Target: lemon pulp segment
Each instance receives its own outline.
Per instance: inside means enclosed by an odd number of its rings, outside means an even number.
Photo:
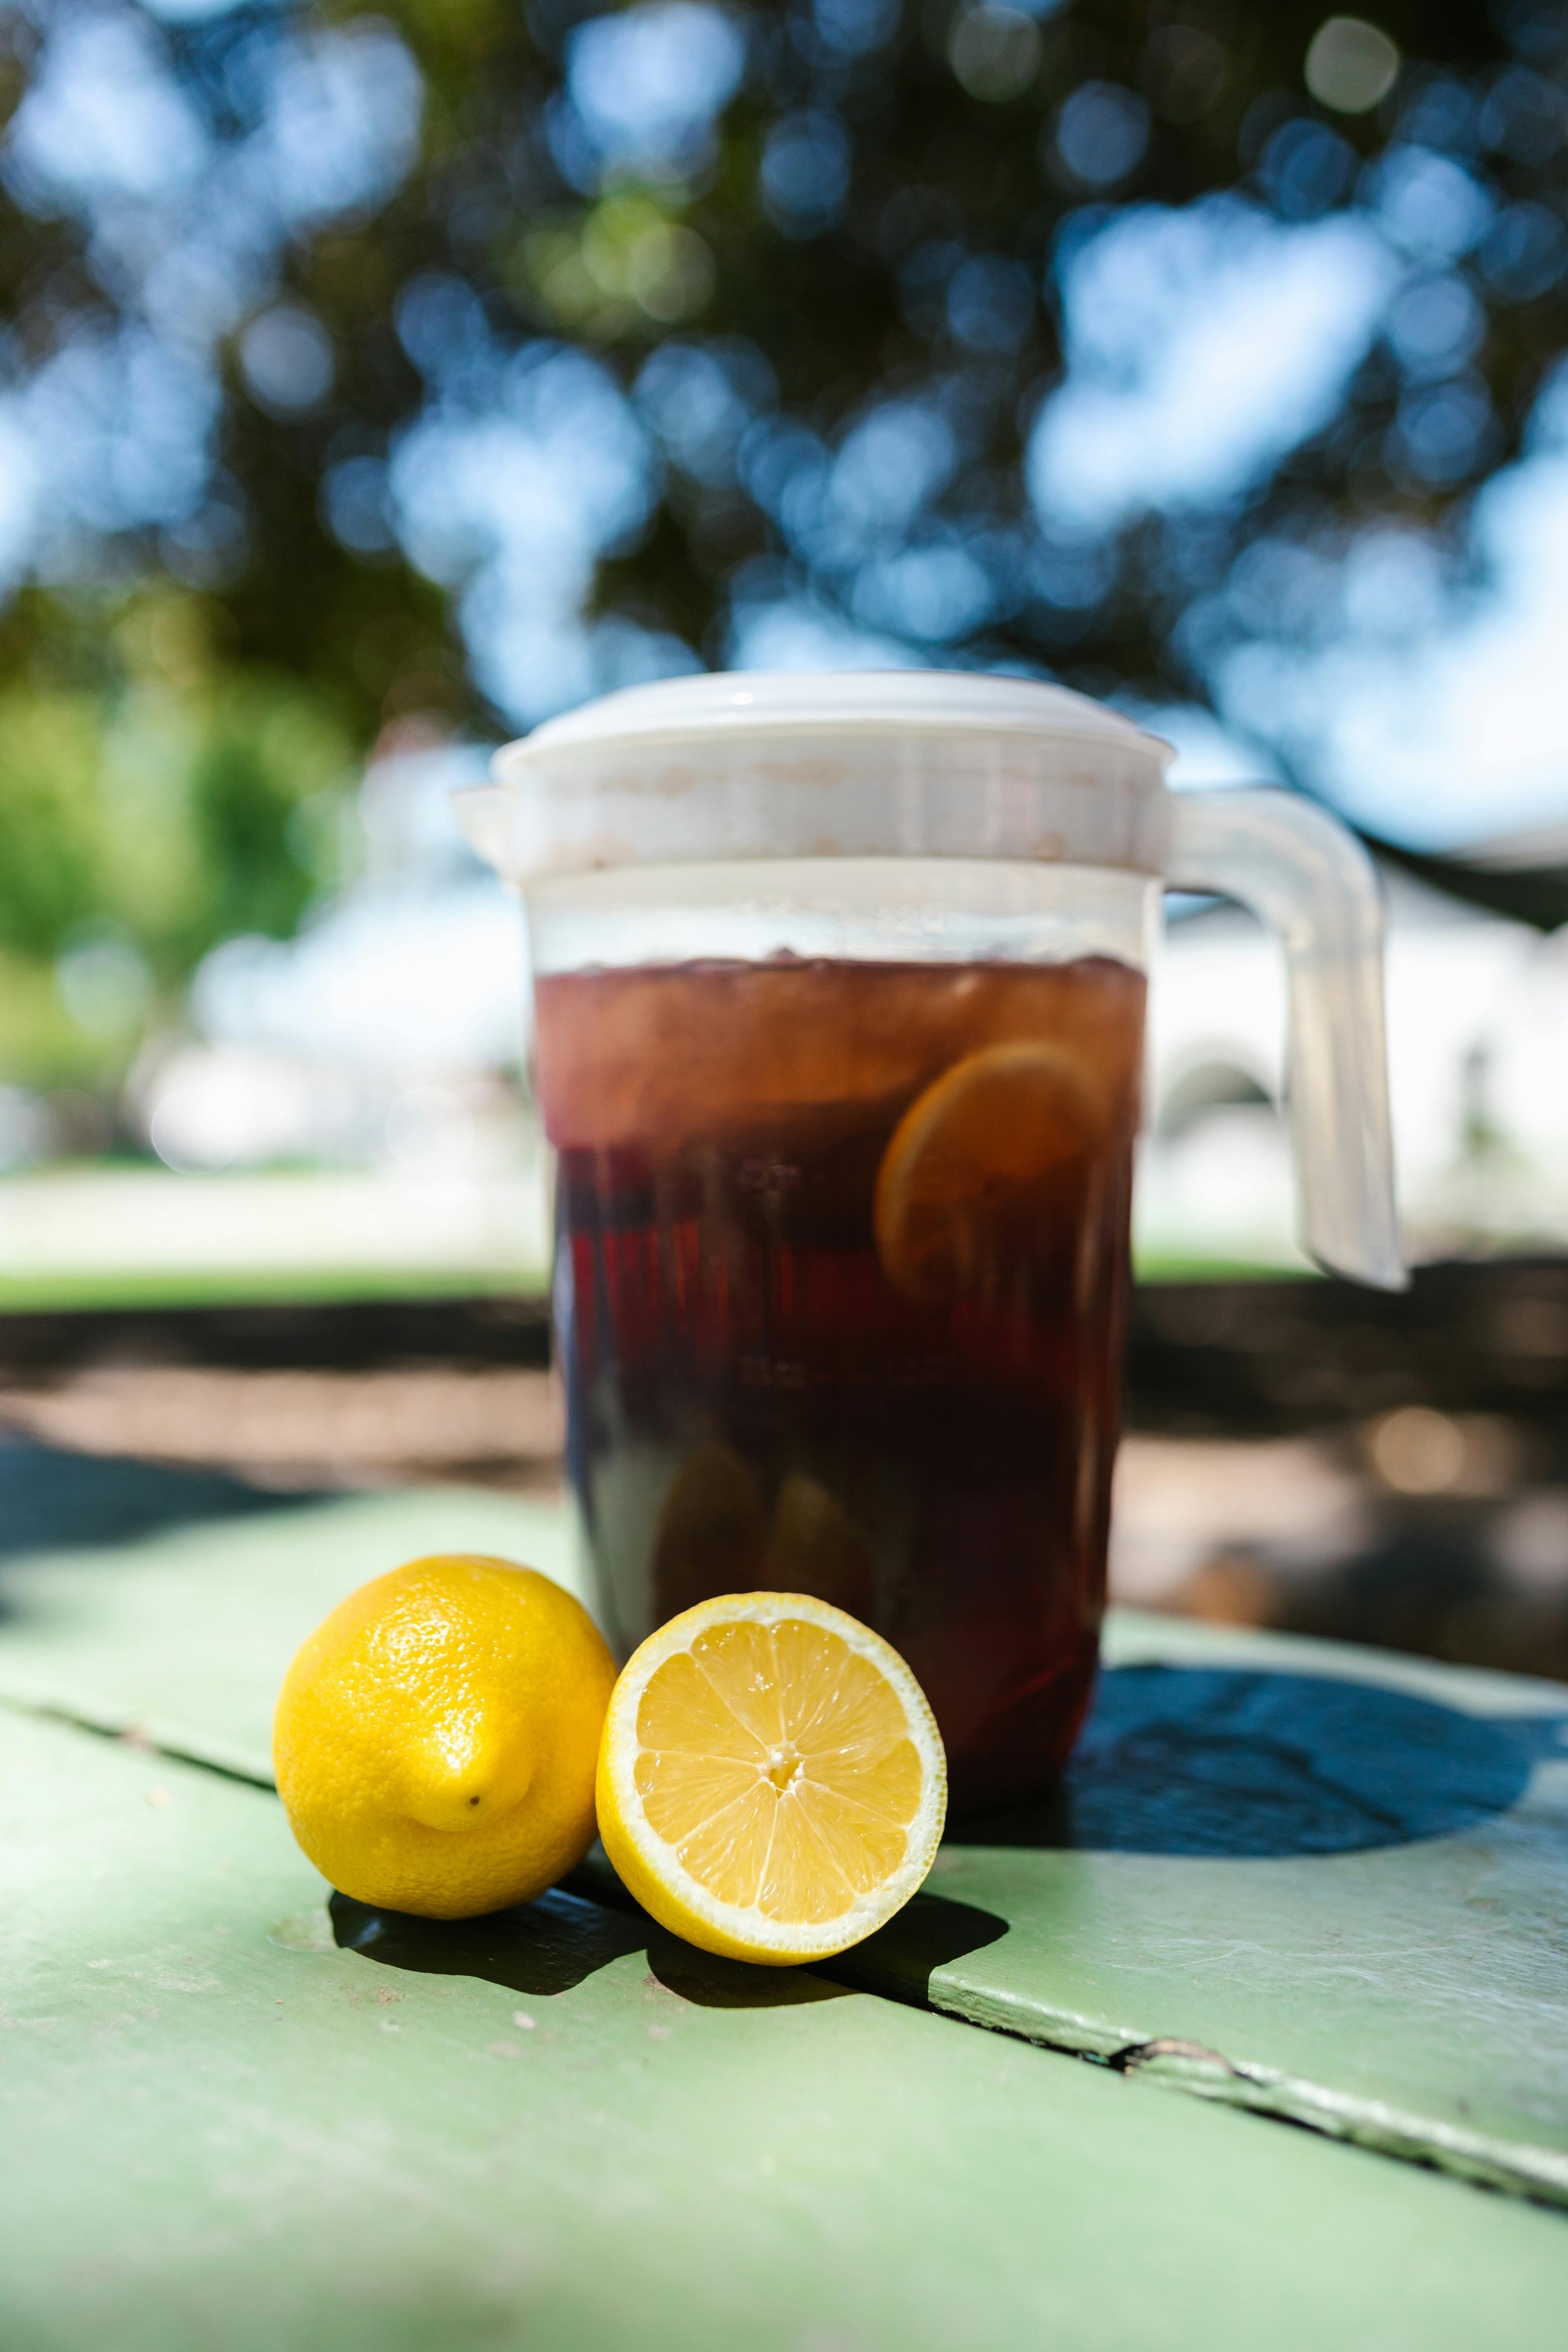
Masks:
[[[704,1634],[655,1672],[639,1702],[637,1782],[649,1825],[677,1851],[685,1867],[721,1901],[787,1923],[821,1923],[847,1910],[904,1860],[907,1827],[918,1809],[923,1776],[899,1702],[877,1671],[832,1632],[789,1620],[774,1625],[732,1624]]]
[[[941,1830],[946,1772],[935,1724],[912,1676],[886,1643],[836,1609],[805,1596],[765,1594],[705,1602],[654,1636],[627,1670],[637,1686],[613,1703],[600,1767],[600,1828],[612,1860],[654,1915],[691,1939],[752,1958],[797,1958],[845,1948],[891,1915],[925,1875]]]

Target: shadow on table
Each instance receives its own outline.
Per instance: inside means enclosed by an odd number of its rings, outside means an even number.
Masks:
[[[1279,1858],[1362,1852],[1443,1836],[1484,1823],[1518,1802],[1539,1757],[1568,1751],[1568,1707],[1554,1717],[1483,1718],[1408,1693],[1339,1677],[1154,1664],[1106,1672],[1077,1754],[1059,1789],[1028,1805],[949,1823],[948,1844],[1079,1850],[1206,1858]],[[597,1854],[573,1874],[575,1891],[559,1887],[531,1904],[463,1923],[435,1922],[332,1896],[330,1906],[336,1942],[395,1969],[481,1978],[525,1996],[558,1995],[628,1954],[646,1957],[648,1984],[702,2007],[765,2009],[843,1997],[852,1984],[918,1999],[931,1976],[1001,1939],[1008,1926],[995,1914],[948,1897],[921,1893],[877,1937],[822,1967],[847,1982],[829,1982],[820,1969],[762,1968],[712,1958],[659,1929],[633,1903]]]
[[[703,1953],[660,1928],[633,1905],[611,1905],[556,1889],[532,1902],[475,1919],[446,1923],[369,1906],[335,1893],[328,1905],[336,1943],[389,1967],[436,1975],[477,1977],[521,1994],[545,1998],[572,1990],[592,1974],[629,1955],[646,1956],[649,1984],[699,2007],[767,2010],[845,1997],[846,1990],[803,1969],[756,1967]]]
[[[320,1499],[315,1494],[270,1492],[219,1472],[195,1472],[132,1458],[80,1454],[0,1435],[0,1559],[49,1550],[99,1548],[131,1540],[173,1526],[292,1507]]]
[[[1538,1758],[1559,1751],[1568,1726],[1568,1693],[1561,1717],[1483,1718],[1415,1695],[1344,1678],[1150,1664],[1107,1671],[1077,1751],[1059,1787],[1028,1804],[949,1823],[949,1844],[1079,1850],[1213,1858],[1289,1857],[1360,1852],[1431,1839],[1471,1828],[1510,1809],[1522,1794]]]
[[[980,1906],[928,1893],[917,1893],[885,1927],[825,1965],[847,1982],[906,2001],[913,1996],[923,1999],[931,1976],[996,1943],[1009,1932],[1005,1919]]]

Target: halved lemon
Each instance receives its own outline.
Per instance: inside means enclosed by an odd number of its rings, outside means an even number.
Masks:
[[[605,1724],[595,1787],[600,1832],[608,1857],[630,1893],[660,1924],[705,1950],[778,1966],[822,1958],[853,1946],[893,1916],[923,1882],[934,1857],[946,1813],[946,1761],[934,1717],[913,1675],[887,1642],[847,1613],[808,1595],[756,1591],[709,1600],[676,1617],[641,1644],[617,1680]]]
[[[912,1103],[893,1132],[879,1171],[873,1206],[874,1238],[884,1272],[894,1287],[922,1305],[938,1306],[1005,1283],[1072,1231],[1088,1153],[1104,1128],[1104,1111],[1091,1081],[1073,1055],[1051,1044],[1022,1041],[983,1048],[952,1066]]]

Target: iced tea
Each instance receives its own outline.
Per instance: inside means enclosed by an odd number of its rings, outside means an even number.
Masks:
[[[1091,1692],[1102,1608],[1110,1480],[1117,1433],[1130,1190],[1145,998],[1142,973],[1105,956],[1057,964],[851,961],[781,957],[574,971],[537,982],[536,1067],[546,1128],[559,1153],[555,1325],[569,1403],[569,1460],[610,1633],[624,1653],[667,1617],[708,1595],[763,1586],[814,1592],[872,1623],[901,1650],[928,1691],[949,1749],[954,1803],[970,1808],[1022,1795],[1048,1780],[1068,1754]]]

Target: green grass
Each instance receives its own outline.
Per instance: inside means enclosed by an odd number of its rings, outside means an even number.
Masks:
[[[1134,1254],[1134,1273],[1141,1284],[1308,1281],[1324,1278],[1317,1267],[1298,1263],[1274,1264],[1245,1260],[1154,1252]]]
[[[548,1292],[548,1275],[544,1269],[408,1268],[391,1265],[384,1268],[258,1269],[251,1267],[47,1275],[34,1278],[0,1277],[0,1314],[217,1306],[308,1305],[460,1297],[542,1297]]]
[[[546,1297],[550,1286],[547,1266],[416,1268],[393,1265],[381,1267],[265,1269],[246,1266],[115,1272],[51,1273],[34,1278],[0,1276],[0,1314],[258,1305],[301,1306],[443,1297]],[[1156,1253],[1138,1257],[1134,1269],[1141,1284],[1310,1280],[1320,1278],[1313,1268]]]

